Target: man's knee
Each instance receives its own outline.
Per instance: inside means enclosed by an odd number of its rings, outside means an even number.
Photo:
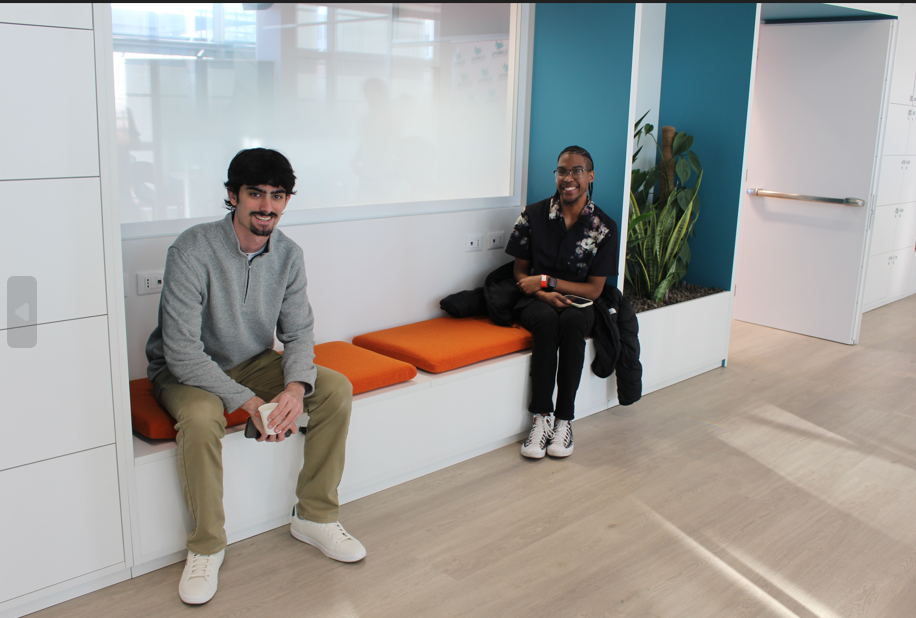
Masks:
[[[179,431],[183,433],[184,440],[205,440],[209,438],[215,438],[220,441],[226,431],[226,418],[223,414],[223,410],[220,408],[218,417],[211,412],[207,413],[201,410],[199,415],[192,412],[185,414],[183,419],[179,421],[177,426]]]
[[[349,414],[352,404],[352,385],[347,377],[340,373],[326,369],[320,371],[316,380],[316,391],[314,395],[318,395],[319,401],[309,401],[310,409],[320,407],[340,413]]]
[[[592,322],[589,315],[583,310],[575,308],[568,308],[561,312],[559,328],[563,334],[574,334],[584,338],[588,333]]]
[[[525,321],[528,324],[523,324],[530,330],[537,330],[546,329],[555,330],[560,320],[560,313],[550,306],[545,303],[538,301],[533,301],[526,310]]]
[[[183,410],[181,418],[176,427],[183,435],[184,440],[203,440],[215,438],[219,441],[225,433],[226,420],[222,403],[218,399],[214,402],[206,401],[197,403],[191,409]]]

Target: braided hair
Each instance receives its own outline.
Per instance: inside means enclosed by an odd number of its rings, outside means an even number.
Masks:
[[[565,148],[558,156],[558,160],[564,154],[569,153],[579,155],[588,159],[590,166],[586,171],[594,171],[594,166],[593,159],[588,151],[581,147],[576,145],[572,145]],[[593,182],[590,182],[588,188],[588,198],[591,202],[593,195]],[[557,191],[556,196],[559,197],[559,191]]]

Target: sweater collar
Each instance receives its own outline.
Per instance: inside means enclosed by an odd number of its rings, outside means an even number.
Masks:
[[[229,212],[218,224],[218,228],[220,231],[220,235],[227,248],[232,252],[233,250],[243,257],[247,260],[249,256],[240,248],[240,243],[233,224],[233,212]],[[270,251],[271,240],[273,237],[273,233],[268,239],[268,241],[261,255],[267,255]]]

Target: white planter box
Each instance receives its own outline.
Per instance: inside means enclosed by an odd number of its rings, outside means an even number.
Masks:
[[[643,368],[643,395],[676,383],[724,365],[727,355],[730,327],[732,294],[728,291],[637,314],[641,352],[640,358]]]

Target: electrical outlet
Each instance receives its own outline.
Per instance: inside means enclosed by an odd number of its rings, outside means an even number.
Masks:
[[[147,271],[137,273],[137,277],[138,295],[143,295],[160,293],[163,287],[163,271]]]
[[[502,248],[504,245],[504,231],[497,231],[488,233],[487,238],[487,248],[491,250],[496,249]]]
[[[481,234],[468,234],[465,238],[465,252],[482,251],[481,240]]]

